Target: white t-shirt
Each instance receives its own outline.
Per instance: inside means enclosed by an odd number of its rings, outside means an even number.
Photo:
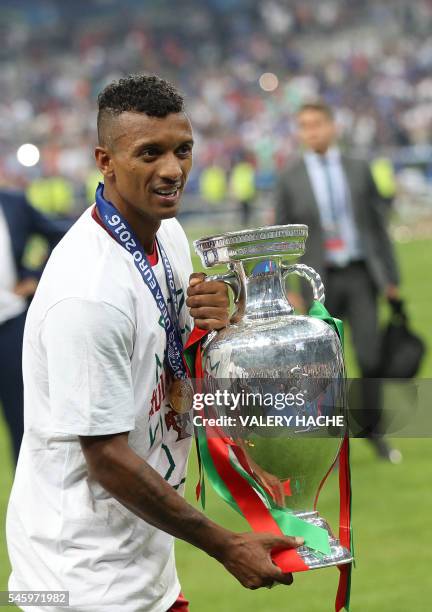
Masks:
[[[13,257],[11,239],[9,231],[1,204],[0,205],[0,324],[16,317],[24,311],[26,307],[26,300],[21,296],[16,295],[13,291],[18,279],[15,264]]]
[[[25,432],[7,514],[7,540],[12,569],[9,590],[66,590],[70,592],[70,611],[104,611],[110,609],[131,612],[165,612],[177,598],[180,588],[176,573],[172,537],[135,516],[89,477],[78,436],[111,434],[129,431],[129,445],[182,494],[191,437],[190,416],[180,417],[170,407],[166,399],[166,374],[163,367],[166,336],[157,306],[128,253],[95,221],[88,209],[54,250],[46,267],[28,314],[24,338]],[[179,223],[173,219],[163,221],[157,235],[167,254],[175,274],[183,340],[190,333],[191,321],[184,302],[192,266],[187,239]],[[154,270],[166,298],[168,294],[162,261],[160,256]],[[49,607],[47,612],[63,609]]]

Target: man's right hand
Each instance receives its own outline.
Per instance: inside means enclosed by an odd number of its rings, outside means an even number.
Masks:
[[[303,538],[284,536],[279,536],[267,533],[233,533],[217,558],[234,577],[245,587],[249,589],[257,589],[263,587],[271,587],[275,583],[290,585],[293,581],[292,573],[285,573],[271,560],[271,552],[296,548],[304,544]]]
[[[271,558],[272,551],[297,548],[303,544],[303,538],[299,538],[263,533],[235,533],[216,524],[192,506],[153,468],[132,450],[128,443],[128,433],[103,436],[80,436],[80,441],[88,467],[89,479],[97,482],[129,510],[153,526],[190,543],[215,558],[247,588],[254,589],[271,586],[275,583],[291,584],[293,580],[291,573],[283,573],[279,567],[274,564]]]

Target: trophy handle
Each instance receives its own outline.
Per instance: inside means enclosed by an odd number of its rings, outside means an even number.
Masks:
[[[234,271],[232,271],[222,274],[218,274],[206,276],[205,282],[212,281],[221,281],[230,287],[233,292],[234,296],[234,303],[237,304],[239,300],[241,291],[241,284],[239,279],[237,275]]]
[[[282,264],[283,278],[285,279],[290,274],[295,274],[308,280],[312,287],[314,300],[324,303],[325,299],[325,292],[323,283],[319,274],[312,268],[303,264],[296,264],[290,265]]]

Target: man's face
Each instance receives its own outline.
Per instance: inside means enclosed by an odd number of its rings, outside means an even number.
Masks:
[[[319,110],[308,109],[300,112],[298,116],[298,134],[301,144],[306,148],[320,154],[324,154],[332,144],[336,136],[336,130],[334,121],[323,112]]]
[[[180,197],[192,165],[192,153],[193,139],[190,121],[183,112],[170,114],[163,118],[149,116],[144,113],[124,112],[113,120],[111,139],[107,151],[110,159],[107,173],[104,179],[108,179],[118,201],[153,220],[158,221],[176,216],[178,210]]]

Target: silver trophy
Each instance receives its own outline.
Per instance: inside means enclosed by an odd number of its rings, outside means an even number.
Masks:
[[[236,309],[230,325],[217,333],[211,334],[203,347],[203,368],[206,390],[234,391],[244,399],[233,407],[228,398],[223,405],[211,406],[209,415],[218,417],[222,432],[242,448],[256,481],[273,492],[277,504],[290,510],[297,517],[327,530],[331,554],[318,554],[305,545],[297,550],[309,569],[345,564],[352,561],[351,553],[339,543],[328,524],[314,508],[320,486],[336,461],[346,429],[345,416],[345,375],[342,349],[338,335],[329,324],[315,317],[296,315],[286,295],[286,280],[289,275],[298,275],[308,280],[312,287],[314,299],[324,303],[324,287],[318,274],[312,268],[294,262],[304,253],[308,233],[306,225],[284,225],[232,232],[196,240],[193,245],[206,269],[226,263],[229,272],[208,277],[224,281],[233,291]],[[317,416],[324,417],[329,426],[317,426]],[[270,398],[283,399],[279,403]]]

